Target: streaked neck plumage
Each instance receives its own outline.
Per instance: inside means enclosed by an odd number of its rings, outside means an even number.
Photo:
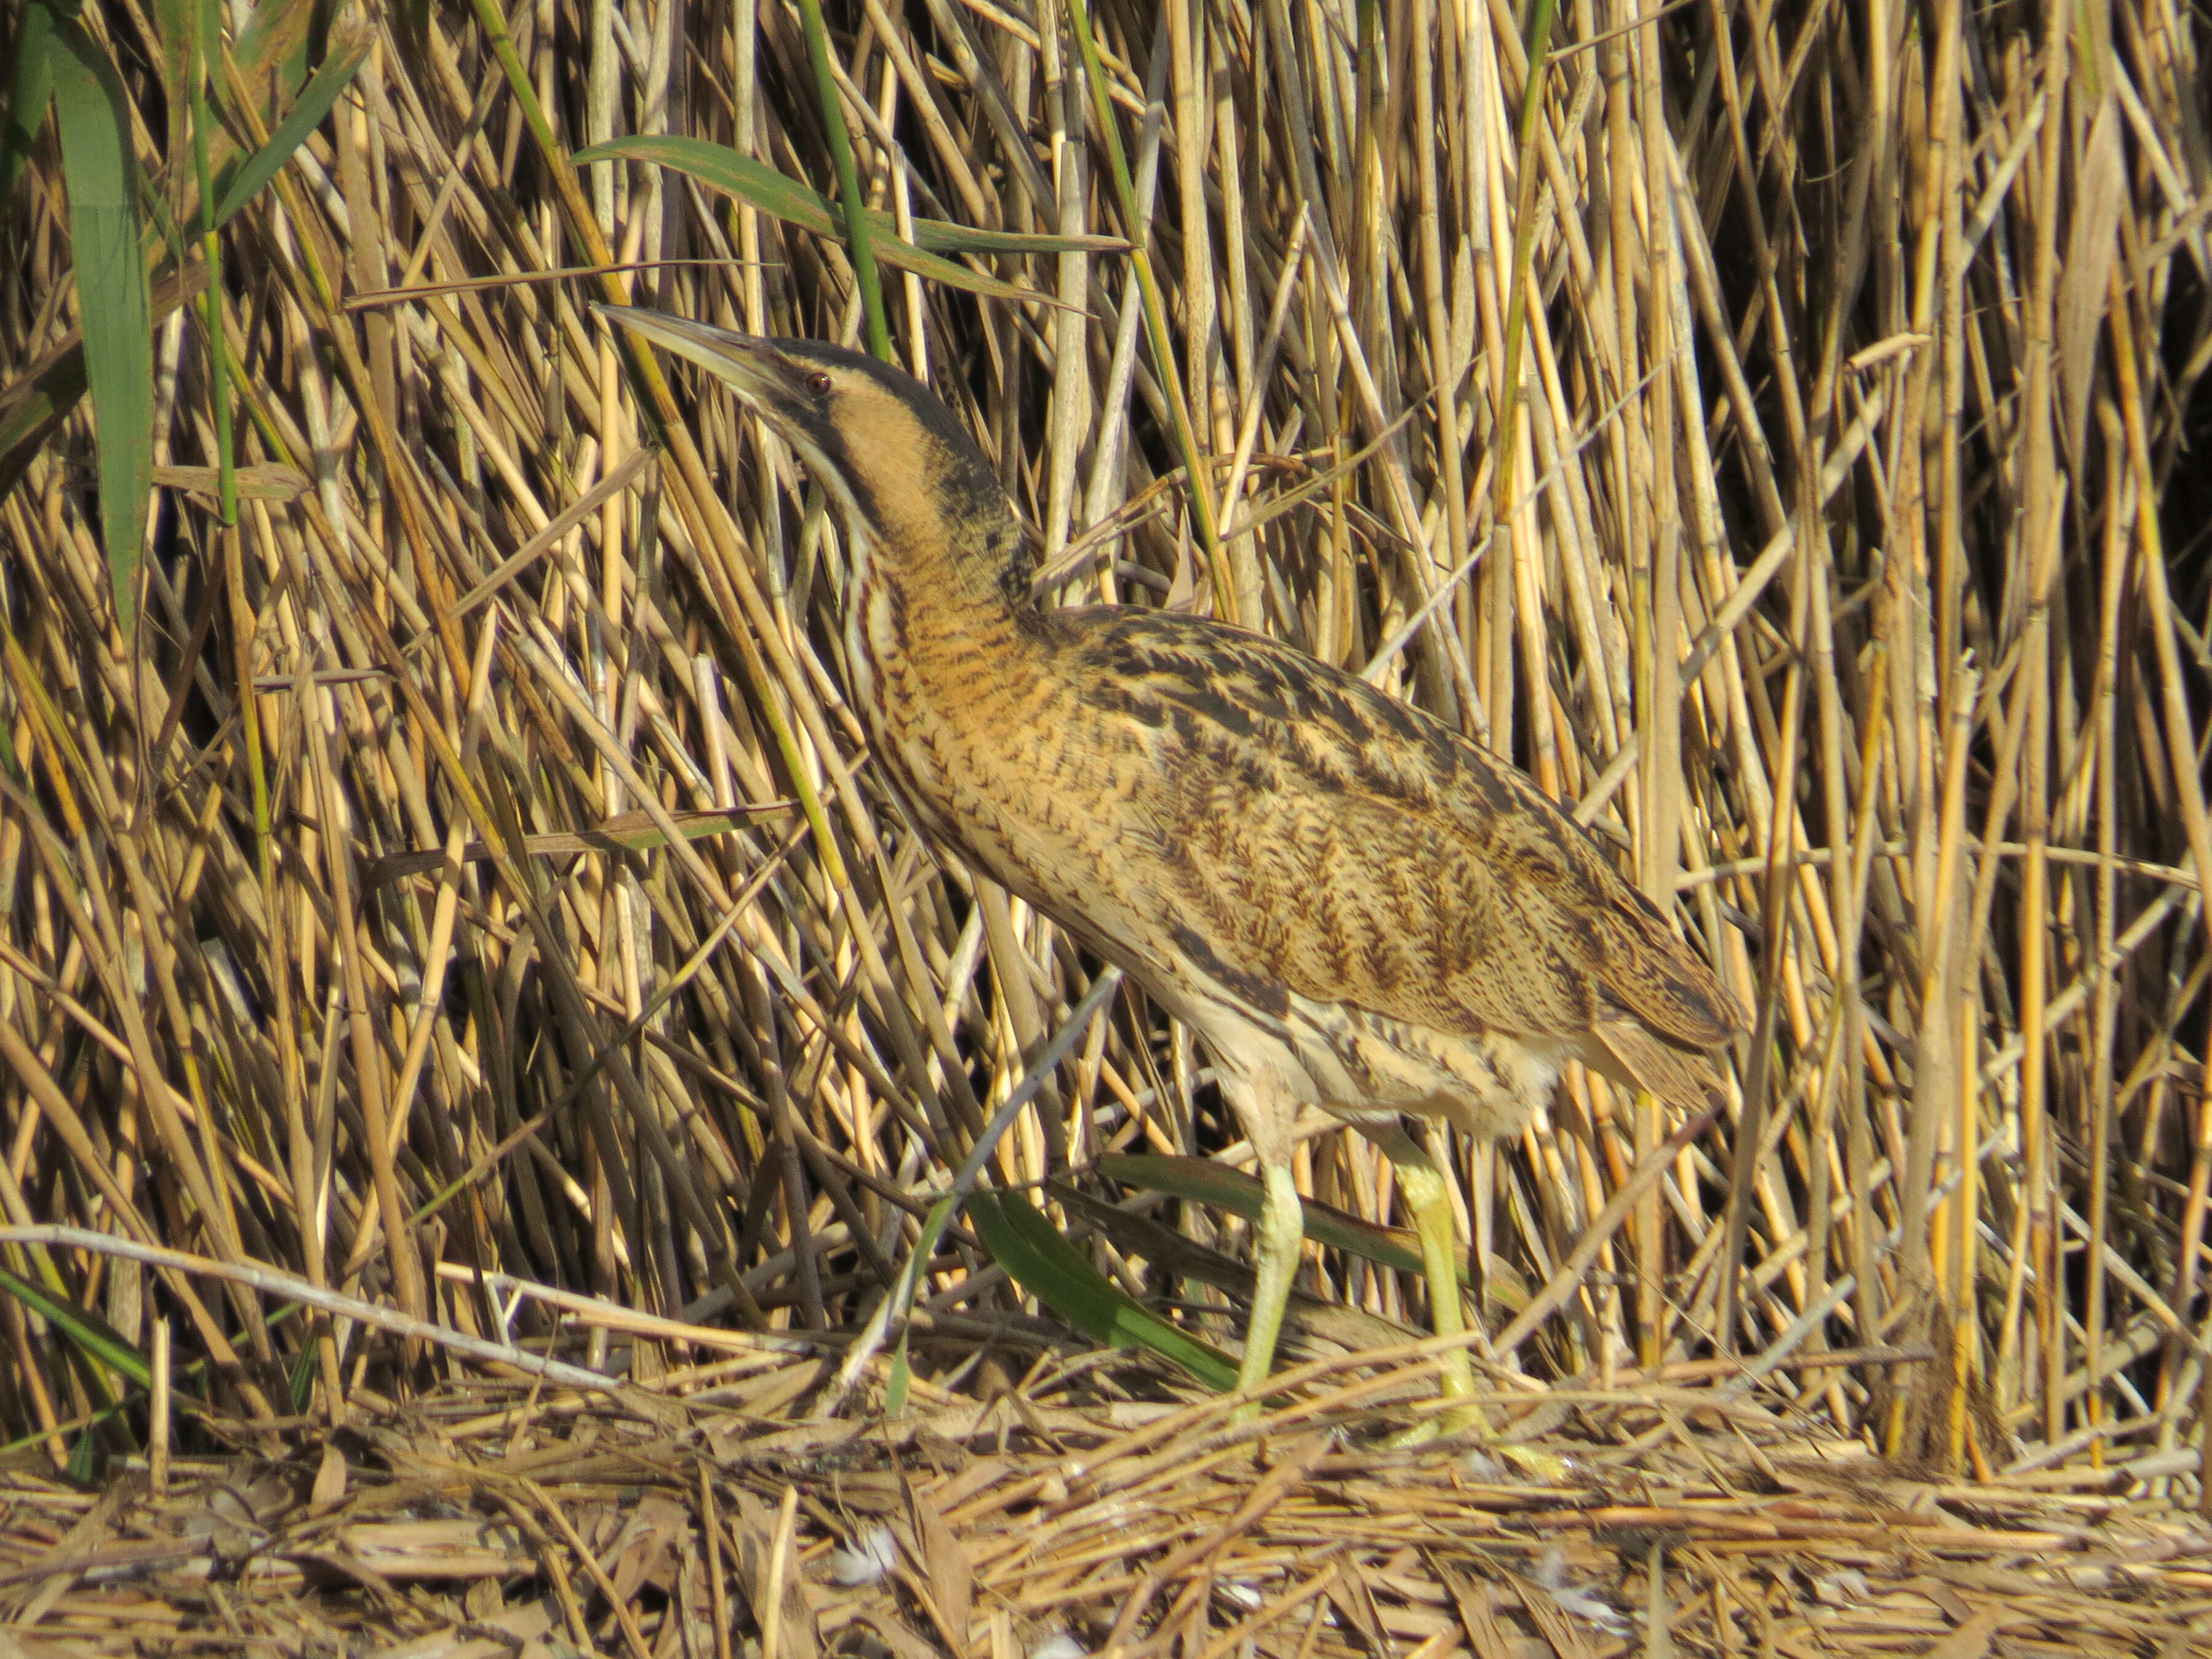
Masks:
[[[989,694],[976,672],[987,661],[1011,671],[1039,632],[1040,614],[1029,590],[1036,562],[1006,493],[989,464],[940,403],[903,374],[840,353],[847,375],[837,395],[837,421],[799,434],[804,458],[835,497],[848,545],[845,636],[854,690],[873,737],[881,743],[886,699],[969,702]]]

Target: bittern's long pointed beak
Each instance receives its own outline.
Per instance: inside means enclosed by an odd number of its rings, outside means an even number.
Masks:
[[[846,362],[854,354],[750,336],[661,312],[594,303],[592,308],[610,322],[652,341],[672,354],[697,364],[724,383],[796,448],[823,482],[857,504],[867,495],[833,409],[836,382],[851,373]]]
[[[653,342],[671,353],[701,366],[745,397],[757,396],[795,372],[767,340],[655,310],[592,302],[591,308],[609,322]]]

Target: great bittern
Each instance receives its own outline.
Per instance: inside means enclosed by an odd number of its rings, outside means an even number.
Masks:
[[[850,567],[844,623],[852,689],[883,773],[921,830],[1121,967],[1203,1041],[1264,1173],[1255,1292],[1238,1381],[1247,1391],[1265,1382],[1301,1249],[1302,1215],[1291,1171],[1292,1126],[1301,1104],[1316,1105],[1360,1129],[1393,1161],[1418,1228],[1438,1334],[1464,1331],[1449,1178],[1407,1131],[1401,1114],[1439,1119],[1483,1139],[1518,1131],[1571,1059],[1686,1108],[1721,1086],[1717,1050],[1740,1029],[1738,1006],[1664,921],[1528,780],[1425,714],[1271,638],[1192,616],[1138,608],[1041,609],[1030,594],[1033,564],[1006,491],[946,407],[918,382],[866,356],[817,343],[755,338],[652,311],[599,307],[603,314],[721,379],[801,456],[840,514]],[[1461,1347],[1445,1359],[1446,1393],[1470,1395],[1474,1370]]]

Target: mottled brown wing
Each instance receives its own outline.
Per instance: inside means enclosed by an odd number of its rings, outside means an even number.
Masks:
[[[1741,1023],[1735,1003],[1653,908],[1528,780],[1427,716],[1277,642],[1234,629],[1146,611],[1085,612],[1086,690],[1101,717],[1139,726],[1153,763],[1142,809],[1158,838],[1164,899],[1223,962],[1275,977],[1293,992],[1450,1031],[1487,1030],[1566,1042],[1669,1097],[1694,1098],[1707,1066],[1700,1052],[1725,1043]]]

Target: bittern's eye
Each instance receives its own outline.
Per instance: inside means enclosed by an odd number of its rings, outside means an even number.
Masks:
[[[825,372],[815,371],[806,375],[805,383],[808,391],[817,397],[826,396],[831,386],[831,379]]]

